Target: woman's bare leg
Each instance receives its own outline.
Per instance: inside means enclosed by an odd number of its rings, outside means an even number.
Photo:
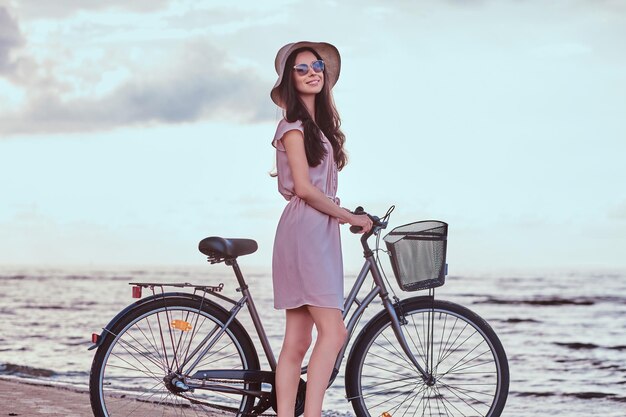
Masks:
[[[311,344],[313,320],[307,308],[303,306],[298,308],[286,310],[286,326],[285,335],[282,346],[277,365],[276,374],[276,385],[278,417],[293,417],[295,413],[295,404],[298,386],[301,375],[301,369],[302,363],[307,351]]]
[[[340,309],[306,306],[315,324],[317,332],[317,338],[308,366],[306,395],[304,417],[321,417],[322,408],[324,395],[329,382],[332,371],[337,355],[344,343],[347,333]]]

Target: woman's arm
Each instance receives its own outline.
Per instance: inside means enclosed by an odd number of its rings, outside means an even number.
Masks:
[[[282,140],[287,154],[288,162],[294,181],[296,195],[317,210],[336,218],[341,222],[348,223],[361,227],[363,233],[369,231],[372,225],[371,219],[364,215],[356,215],[343,208],[340,207],[331,200],[320,190],[311,183],[309,175],[309,167],[305,151],[303,134],[298,130],[290,130],[283,136]]]

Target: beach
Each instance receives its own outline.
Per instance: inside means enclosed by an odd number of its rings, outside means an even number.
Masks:
[[[521,417],[532,415],[575,417],[601,414],[606,417],[624,417],[623,408],[626,401],[626,341],[623,318],[626,311],[626,272],[604,273],[560,273],[528,275],[499,274],[476,276],[448,276],[445,286],[438,290],[437,297],[467,306],[488,320],[502,341],[508,356],[511,375],[510,394],[502,417]],[[117,312],[134,301],[128,281],[225,283],[224,294],[237,297],[231,274],[225,269],[213,268],[209,278],[204,270],[182,269],[128,270],[36,270],[20,269],[0,271],[0,283],[4,287],[0,297],[0,400],[3,415],[91,416],[88,391],[89,376],[94,350],[89,350],[92,332],[98,333]],[[279,352],[284,317],[272,307],[271,279],[266,271],[245,271],[274,353]],[[343,367],[325,399],[324,416],[353,416],[354,412],[346,398]],[[239,316],[255,343],[260,345],[246,311]],[[374,305],[365,313],[364,322],[380,307]],[[261,367],[269,368],[259,348]],[[416,293],[397,293],[405,298]],[[355,277],[348,275],[346,285]]]
[[[92,416],[88,391],[77,388],[73,388],[29,383],[11,378],[0,378],[0,402],[3,416],[33,416],[66,417],[77,417]]]

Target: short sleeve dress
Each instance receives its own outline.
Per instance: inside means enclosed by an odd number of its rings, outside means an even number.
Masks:
[[[272,145],[276,148],[276,160],[278,179],[278,190],[288,202],[278,224],[274,243],[272,267],[274,302],[275,309],[289,309],[307,305],[332,308],[343,310],[343,267],[339,223],[337,219],[317,210],[298,197],[294,190],[294,182],[282,140],[285,133],[291,130],[303,131],[302,121],[290,122],[283,119],[279,123]],[[336,198],[338,170],[334,159],[332,146],[326,137],[322,135],[322,140],[326,149],[326,154],[322,162],[314,167],[309,167],[309,175],[311,183],[338,205],[340,201]]]

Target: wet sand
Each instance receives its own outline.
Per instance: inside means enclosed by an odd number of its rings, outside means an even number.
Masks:
[[[22,417],[29,416],[72,417],[93,417],[90,403],[89,392],[78,388],[48,385],[19,379],[7,378],[0,378],[0,416],[18,416]],[[217,416],[217,413],[208,413],[207,416]],[[162,414],[166,417],[170,414]]]
[[[33,384],[8,378],[0,378],[0,404],[2,404],[1,416],[44,416],[57,417],[88,417],[93,416],[90,405],[88,392],[53,386]]]
[[[41,383],[18,380],[10,378],[0,378],[0,416],[18,416],[22,417],[31,416],[72,417],[92,417],[93,413],[90,406],[89,391],[77,389],[79,388],[48,385]],[[208,417],[219,415],[208,413]]]

